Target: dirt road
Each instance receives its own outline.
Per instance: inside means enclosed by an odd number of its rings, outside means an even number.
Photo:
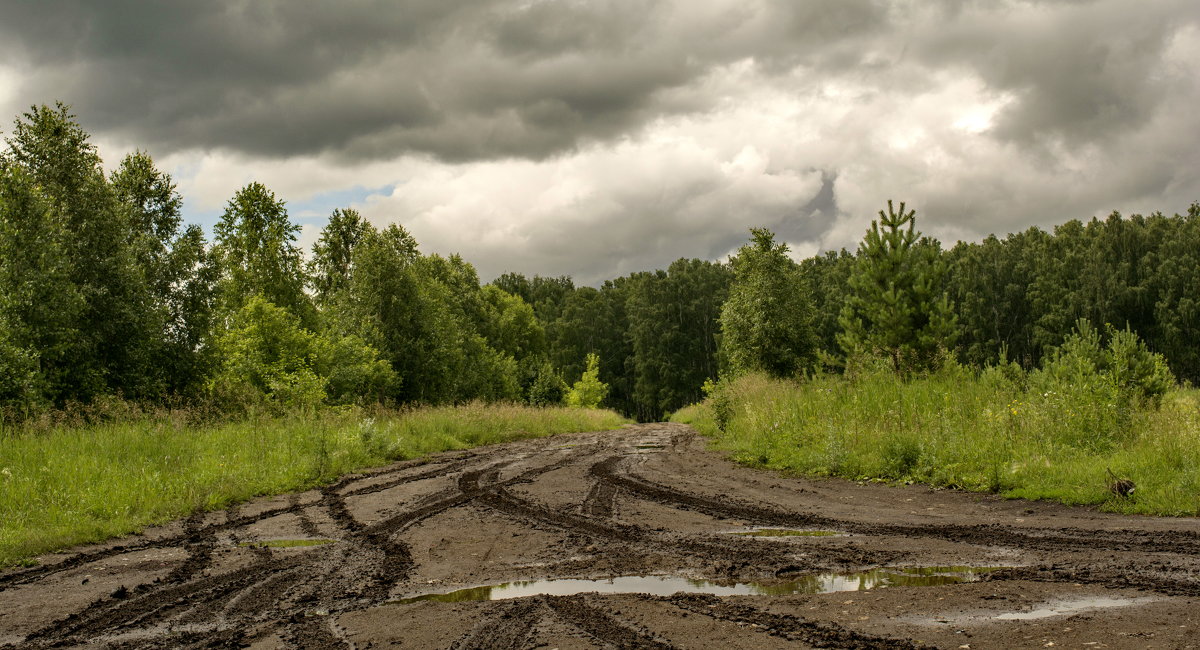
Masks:
[[[1200,648],[1200,520],[1114,516],[1088,510],[920,488],[789,479],[735,465],[706,450],[703,439],[681,425],[651,424],[613,432],[570,435],[451,453],[347,478],[323,490],[269,499],[198,517],[111,543],[42,558],[40,566],[0,573],[0,646],[23,648],[75,647],[552,648],[1018,648]]]

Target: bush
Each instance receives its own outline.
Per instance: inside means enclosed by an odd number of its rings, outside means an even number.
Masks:
[[[528,403],[534,406],[550,406],[559,405],[563,403],[569,389],[565,382],[551,364],[546,361],[538,370],[535,378],[529,390]]]
[[[1147,403],[1157,407],[1160,403],[1162,395],[1175,384],[1175,379],[1162,356],[1149,350],[1136,334],[1128,329],[1118,330],[1106,324],[1107,344],[1102,344],[1100,333],[1085,319],[1079,319],[1072,333],[1050,357],[1037,377],[1041,384],[1049,389],[1071,385],[1078,386],[1094,386],[1098,390],[1114,389],[1122,404]]]
[[[39,378],[36,355],[12,343],[4,331],[0,328],[0,406],[8,410],[26,410],[38,401],[40,392],[37,387]]]
[[[257,403],[268,403],[285,407],[312,407],[322,403],[343,404],[361,400],[379,399],[394,393],[399,380],[388,363],[378,359],[377,351],[357,337],[351,336],[332,339],[315,334],[301,327],[298,317],[257,295],[235,314],[229,328],[216,339],[217,357],[223,362],[208,386],[217,399],[230,406],[250,407]]]

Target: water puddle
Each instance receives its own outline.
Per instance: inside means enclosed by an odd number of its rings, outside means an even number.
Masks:
[[[793,536],[808,537],[846,536],[846,533],[828,530],[809,530],[787,529],[767,529],[765,528],[746,531],[735,531],[730,534],[741,536],[762,537],[789,537]]]
[[[1090,610],[1132,606],[1154,601],[1152,598],[1120,598],[1101,596],[1097,597],[1087,597],[1051,603],[1046,607],[1026,612],[1008,612],[993,617],[998,620],[1032,620],[1064,615],[1068,615]]]
[[[641,593],[665,597],[680,592],[709,594],[719,596],[750,595],[772,596],[802,594],[816,594],[904,586],[936,586],[976,581],[980,575],[1005,567],[894,567],[847,574],[813,574],[789,581],[768,583],[748,582],[723,583],[672,576],[625,576],[601,579],[561,579],[522,581],[469,588],[446,593],[427,594],[398,600],[401,604],[423,601],[450,602],[500,600],[540,595],[570,595],[593,592],[605,594]]]
[[[242,547],[277,548],[287,548],[316,546],[334,543],[337,540],[329,539],[279,539],[273,540],[246,542],[238,543]]]

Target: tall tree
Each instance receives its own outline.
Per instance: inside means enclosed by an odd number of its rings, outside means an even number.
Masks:
[[[182,229],[182,198],[170,176],[158,170],[149,154],[139,151],[125,157],[110,180],[116,200],[125,213],[129,224],[134,261],[151,295],[146,316],[161,334],[148,352],[153,358],[152,368],[162,391],[182,394],[200,385],[211,362],[206,345],[211,329],[213,287],[216,277],[216,269],[209,254],[201,227],[193,225]]]
[[[718,376],[717,338],[721,306],[725,300],[731,278],[730,269],[720,264],[699,260],[679,259],[665,271],[633,274],[630,278],[626,307],[628,318],[628,338],[632,346],[633,399],[636,405],[635,416],[644,421],[661,419],[664,414],[702,399],[701,387],[706,379],[714,379]]]
[[[801,275],[805,280],[813,306],[813,327],[819,349],[831,354],[836,354],[839,349],[836,336],[842,331],[838,319],[849,291],[848,281],[856,259],[844,249],[837,251],[828,251],[821,255],[803,260],[799,263]]]
[[[334,209],[318,241],[313,247],[313,256],[310,265],[310,275],[318,304],[324,307],[331,303],[335,295],[349,283],[354,250],[373,227],[354,209]]]
[[[730,261],[734,276],[727,300],[721,309],[721,335],[720,350],[726,370],[733,375],[757,371],[780,377],[792,377],[810,367],[816,355],[816,339],[812,324],[812,308],[806,285],[796,263],[787,256],[788,245],[774,242],[774,234],[765,228],[753,228],[750,243],[742,247]]]
[[[220,220],[215,227],[215,245],[213,250],[221,275],[218,285],[219,312],[226,318],[235,313],[253,296],[261,295],[273,304],[286,309],[298,318],[305,328],[315,329],[316,312],[304,288],[306,282],[301,251],[295,244],[300,227],[290,222],[284,202],[260,183],[251,183],[240,190],[230,199]]]
[[[897,213],[889,200],[887,213],[879,211],[879,221],[873,221],[858,251],[858,261],[849,281],[851,292],[839,318],[844,331],[838,341],[849,355],[862,351],[888,357],[897,373],[929,368],[936,362],[938,351],[952,346],[956,336],[954,315],[942,285],[945,268],[937,242],[921,237],[915,229],[915,211],[905,212],[904,202]]]
[[[136,237],[129,218],[107,181],[96,148],[65,105],[34,107],[17,120],[9,143],[9,163],[23,170],[56,216],[42,224],[54,230],[59,252],[68,262],[66,274],[80,300],[77,311],[70,312],[70,324],[61,321],[60,331],[73,331],[68,355],[48,351],[40,357],[49,392],[54,399],[88,399],[100,393],[120,391],[132,396],[145,396],[154,393],[152,348],[160,324],[154,320],[153,298],[135,260]]]

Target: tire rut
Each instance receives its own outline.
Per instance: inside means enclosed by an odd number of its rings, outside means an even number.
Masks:
[[[768,634],[818,648],[856,649],[869,650],[917,650],[925,647],[906,639],[896,639],[859,633],[828,623],[817,623],[793,616],[770,613],[748,606],[726,602],[714,596],[699,594],[677,594],[667,598],[643,597],[648,600],[668,603],[684,611],[720,620],[752,625]]]
[[[540,621],[546,609],[544,601],[540,598],[532,598],[517,601],[504,605],[498,614],[478,625],[450,646],[454,650],[519,650],[530,647],[535,625]]]
[[[759,524],[798,528],[819,528],[863,535],[936,538],[952,542],[991,546],[1001,546],[1042,551],[1105,550],[1198,555],[1200,551],[1200,534],[1183,531],[1103,531],[1072,528],[1032,529],[1020,532],[999,524],[919,526],[873,524],[826,517],[809,513],[791,512],[735,501],[732,497],[718,498],[694,495],[661,485],[620,468],[624,457],[614,456],[592,466],[589,473],[594,477],[639,498],[658,503],[672,505],[714,516],[750,520]]]
[[[675,646],[657,639],[648,630],[638,630],[599,609],[588,604],[583,596],[544,596],[544,601],[551,611],[565,622],[585,632],[602,644],[609,644],[618,648],[636,650],[673,650]]]

